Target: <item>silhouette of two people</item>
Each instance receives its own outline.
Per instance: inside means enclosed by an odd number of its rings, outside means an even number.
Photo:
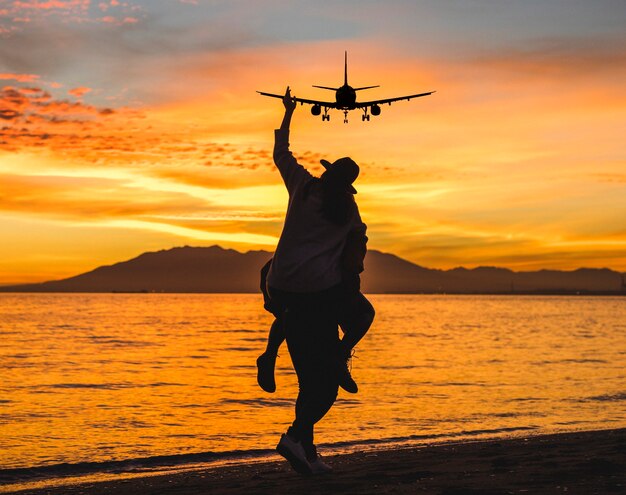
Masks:
[[[366,225],[362,222],[354,196],[356,192],[352,184],[359,175],[359,166],[349,157],[341,158],[332,163],[322,160],[325,171],[319,178],[313,176],[297,162],[289,149],[289,129],[296,104],[287,88],[283,101],[285,112],[280,128],[275,131],[274,161],[289,192],[289,201],[283,229],[273,259],[261,269],[261,287],[264,297],[264,307],[275,316],[268,338],[266,350],[257,360],[259,386],[268,392],[275,392],[274,368],[277,353],[282,342],[286,340],[299,385],[294,421],[277,445],[277,451],[287,459],[296,471],[304,474],[323,473],[332,470],[319,456],[314,441],[314,425],[323,418],[335,402],[339,386],[354,394],[359,389],[351,375],[348,365],[353,349],[369,329],[374,317],[374,308],[360,291],[360,276],[366,251]],[[343,330],[343,338],[339,338],[338,325]]]

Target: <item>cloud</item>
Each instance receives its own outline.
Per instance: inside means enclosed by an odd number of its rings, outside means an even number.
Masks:
[[[64,146],[76,138],[83,136],[106,123],[118,112],[125,113],[125,109],[117,110],[106,107],[98,107],[78,101],[70,101],[56,98],[48,91],[42,88],[33,86],[6,86],[0,89],[0,118],[11,124],[0,128],[0,150],[16,151],[33,146],[53,146],[58,143]],[[87,94],[89,88],[77,88],[72,94],[79,95]],[[132,112],[128,112],[126,118],[132,118]]]
[[[137,17],[129,17],[131,13],[135,15],[142,12],[142,6],[137,2],[126,1],[120,2],[116,0],[109,3],[100,2],[96,5],[89,0],[74,0],[18,1],[7,2],[7,6],[0,10],[0,25],[8,36],[24,29],[23,23],[32,23],[40,25],[44,22],[64,22],[70,24],[98,23],[103,19],[96,14],[100,11],[107,11],[112,14],[106,17],[115,23],[138,22]]]
[[[196,199],[182,193],[162,191],[151,191],[149,195],[141,188],[127,184],[127,181],[102,177],[85,177],[65,176],[1,174],[0,181],[3,184],[0,209],[5,212],[36,213],[38,217],[47,216],[78,220],[100,221],[115,218],[139,218],[147,216],[184,214],[189,211],[212,211],[210,201]]]
[[[69,0],[63,1],[59,0],[37,1],[38,0],[22,1],[12,1],[13,10],[42,10],[46,11],[51,10],[70,10],[79,9],[83,10],[89,7],[90,1],[88,0]]]
[[[383,108],[383,116],[363,124],[357,111],[345,126],[338,112],[324,125],[301,106],[294,117],[292,143],[295,156],[316,174],[322,173],[319,159],[350,155],[361,164],[358,199],[363,217],[370,226],[372,246],[396,252],[428,266],[505,263],[514,266],[571,263],[577,246],[599,264],[602,243],[625,215],[623,188],[624,45],[619,35],[548,37],[524,26],[525,36],[486,36],[498,27],[489,25],[480,37],[459,32],[450,17],[436,42],[421,43],[440,26],[423,16],[427,34],[415,24],[422,7],[395,2],[394,12],[402,15],[403,28],[410,36],[396,37],[394,16],[375,17],[367,4],[353,12],[346,6],[321,11],[312,4],[299,8],[280,2],[271,5],[213,2],[184,6],[180,1],[122,2],[101,0],[84,8],[80,2],[32,2],[0,19],[5,28],[0,51],[6,86],[0,89],[0,164],[13,197],[7,197],[8,212],[30,217],[48,215],[64,222],[118,222],[141,233],[148,222],[177,236],[243,231],[263,235],[277,235],[287,198],[271,159],[272,131],[283,116],[280,101],[260,97],[254,90],[280,91],[289,83],[303,97],[333,97],[309,85],[342,83],[344,49],[350,49],[350,82],[354,85],[382,84],[382,88],[366,91],[368,99],[436,88],[436,96]],[[489,24],[477,9],[470,9],[473,28]],[[380,22],[379,38],[365,38],[366,31]],[[465,42],[445,45],[443,31]],[[46,82],[63,81],[62,91]],[[71,174],[91,176],[74,182]],[[15,21],[16,17],[31,18],[29,24]],[[21,176],[21,169],[39,178]],[[456,9],[445,7],[446,17]]]
[[[104,118],[113,111],[107,108],[100,108],[80,102],[74,102],[54,99],[48,91],[38,87],[30,86],[22,87],[6,86],[0,90],[0,104],[5,115],[11,115],[16,124],[20,125],[20,133],[34,128],[41,129],[40,124],[74,123],[80,125],[84,125],[95,122],[98,118]],[[84,94],[83,87],[77,94]],[[12,129],[4,129],[5,132]]]
[[[0,76],[0,80],[13,80],[19,82],[24,82],[28,83],[37,81],[40,77],[39,75],[31,74],[20,74],[2,73]]]
[[[179,239],[218,240],[267,246],[274,245],[282,223],[282,215],[259,212],[245,204],[238,205],[232,201],[228,209],[207,195],[203,197],[173,190],[164,182],[147,182],[138,178],[112,179],[105,176],[77,176],[0,174],[0,212],[10,218],[32,218],[39,222],[47,220],[61,226],[104,227],[118,229],[134,229],[138,236],[144,236],[146,232],[159,232],[175,236]]]
[[[574,86],[578,83],[591,80],[596,82],[602,80],[606,81],[609,76],[617,76],[623,80],[626,76],[626,40],[625,36],[587,38],[583,37],[548,37],[531,40],[522,45],[501,45],[495,48],[484,49],[473,55],[468,54],[467,63],[477,68],[523,76],[526,83],[528,79],[543,80],[552,80],[561,85],[566,81]]]
[[[92,88],[86,87],[77,87],[69,90],[68,93],[69,95],[74,96],[77,98],[82,98],[84,95],[93,91]]]

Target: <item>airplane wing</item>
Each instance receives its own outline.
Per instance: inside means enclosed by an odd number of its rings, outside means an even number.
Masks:
[[[413,98],[416,98],[425,96],[430,95],[437,91],[432,91],[423,93],[410,95],[399,97],[384,99],[365,102],[357,102],[356,105],[357,108],[363,108],[368,107],[373,105],[390,104],[393,102],[403,100],[409,100]]]
[[[330,102],[314,100],[306,99],[295,97],[292,98],[298,103],[303,104],[318,105],[322,107],[329,108],[336,108],[336,102]],[[281,95],[257,91],[260,95],[271,97],[278,98],[282,100],[285,95]]]

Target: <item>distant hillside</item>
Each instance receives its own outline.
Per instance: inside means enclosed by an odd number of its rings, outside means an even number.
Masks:
[[[219,293],[251,293],[259,291],[259,269],[273,254],[266,251],[251,251],[244,253],[219,247],[190,247],[186,246],[155,252],[148,252],[130,260],[99,268],[67,279],[34,284],[0,287],[0,292],[193,292]],[[530,272],[514,272],[504,268],[482,267],[473,269],[457,268],[450,270],[438,270],[425,268],[391,254],[370,250],[367,255],[362,282],[363,291],[369,293],[589,293],[626,294],[623,285],[624,274],[607,269],[580,269],[572,271],[545,270]]]

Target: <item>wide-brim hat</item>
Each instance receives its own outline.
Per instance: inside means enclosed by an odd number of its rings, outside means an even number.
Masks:
[[[320,162],[326,170],[324,176],[329,180],[345,186],[347,190],[353,194],[357,194],[356,190],[352,185],[358,176],[360,171],[359,167],[350,157],[343,157],[332,163],[322,158]]]

